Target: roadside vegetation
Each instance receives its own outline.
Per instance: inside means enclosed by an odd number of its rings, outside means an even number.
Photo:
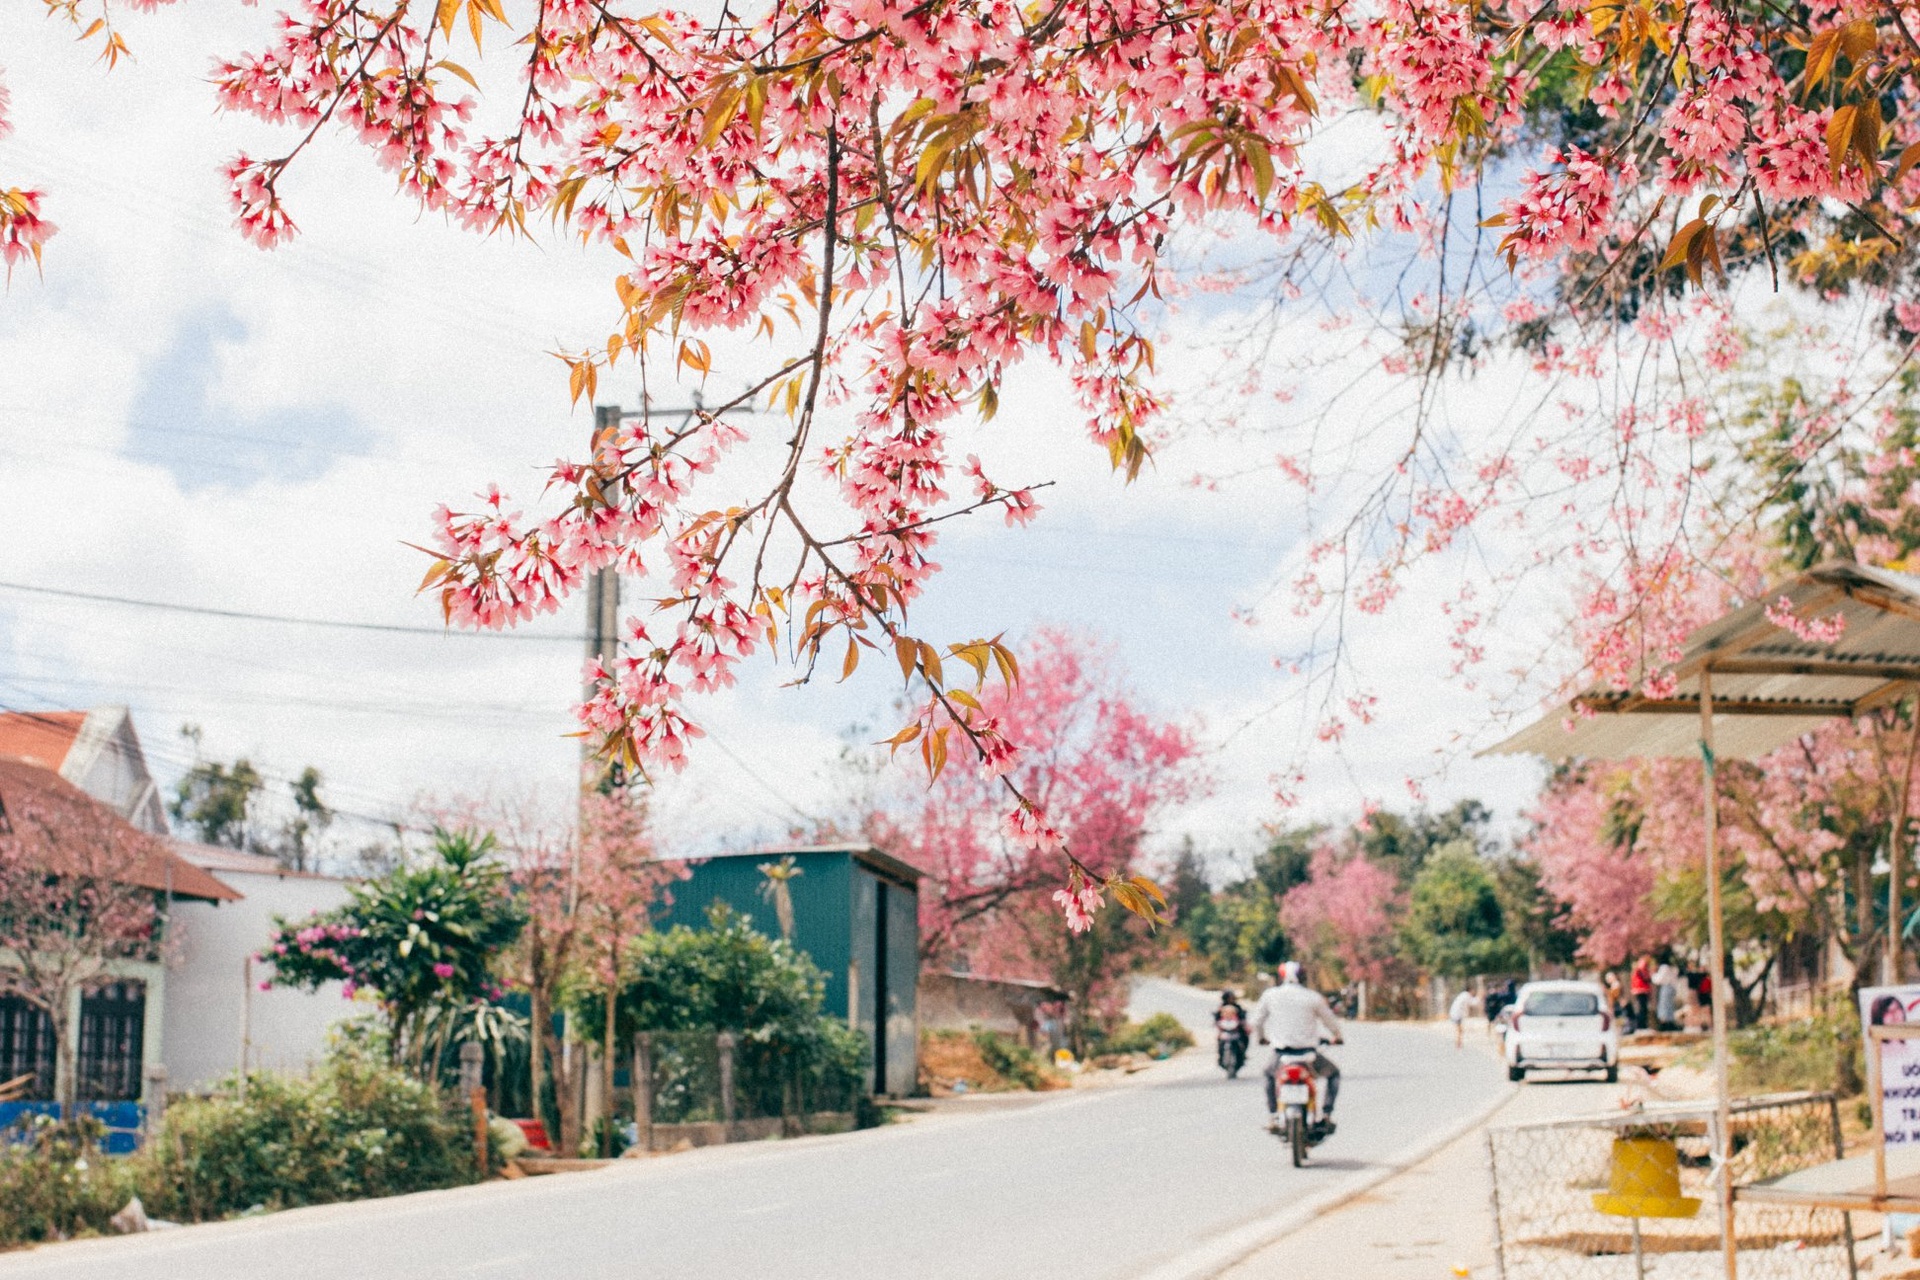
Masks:
[[[1052,1064],[1040,1053],[1005,1033],[976,1027],[969,1030],[933,1030],[923,1033],[921,1047],[921,1085],[935,1097],[970,1092],[1042,1091],[1070,1087],[1072,1076]],[[1156,1013],[1143,1022],[1123,1021],[1094,1030],[1088,1037],[1092,1049],[1085,1063],[1096,1068],[1117,1068],[1141,1059],[1165,1058],[1195,1043],[1192,1033],[1170,1014]]]
[[[466,1115],[436,1088],[388,1062],[382,1036],[358,1034],[339,1039],[326,1063],[309,1078],[259,1072],[230,1080],[209,1097],[182,1100],[169,1109],[154,1140],[134,1156],[114,1157],[100,1154],[101,1126],[90,1117],[63,1124],[41,1116],[12,1131],[0,1149],[0,1248],[108,1233],[111,1219],[137,1197],[149,1217],[182,1223],[212,1221],[244,1214],[454,1186],[478,1180]]]

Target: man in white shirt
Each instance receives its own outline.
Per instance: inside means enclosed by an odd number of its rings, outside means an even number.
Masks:
[[[1455,1029],[1456,1050],[1463,1047],[1464,1023],[1471,1014],[1477,1001],[1470,991],[1463,989],[1454,999],[1450,1007],[1448,1016]]]
[[[1344,1043],[1340,1026],[1324,996],[1302,985],[1299,964],[1290,960],[1280,967],[1278,984],[1267,989],[1256,1002],[1249,1019],[1249,1029],[1259,1043],[1272,1043],[1277,1050],[1312,1051],[1315,1056],[1312,1070],[1325,1081],[1325,1095],[1322,1109],[1329,1131],[1332,1127],[1332,1114],[1339,1087],[1340,1072],[1336,1064],[1318,1051],[1320,1033],[1324,1029],[1333,1044]],[[1265,1069],[1268,1129],[1277,1129],[1277,1074],[1279,1059],[1278,1051]]]

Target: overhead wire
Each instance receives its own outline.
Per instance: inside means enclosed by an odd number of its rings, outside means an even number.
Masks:
[[[91,592],[0,580],[0,589],[51,597],[224,619],[364,632],[427,635],[441,637],[506,639],[526,641],[585,643],[585,636],[569,634],[512,630],[490,631],[459,631],[452,628],[297,616],[228,609]]]

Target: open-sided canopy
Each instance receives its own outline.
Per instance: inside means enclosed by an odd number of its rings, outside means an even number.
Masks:
[[[1689,636],[1674,672],[1678,684],[1671,697],[1653,699],[1631,691],[1591,690],[1490,749],[1484,754],[1536,754],[1552,758],[1699,757],[1700,675],[1710,669],[1717,754],[1724,758],[1757,758],[1836,717],[1851,718],[1900,699],[1920,683],[1920,577],[1836,560],[1774,586],[1761,598],[1702,627]],[[1844,621],[1839,637],[1831,644],[1808,640],[1770,621],[1765,614],[1784,597],[1799,620],[1822,623],[1837,613]]]

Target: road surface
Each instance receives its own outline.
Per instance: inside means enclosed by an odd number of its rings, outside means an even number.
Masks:
[[[1303,1171],[1259,1125],[1264,1109],[1258,1073],[1227,1082],[1201,1047],[1113,1087],[1051,1094],[1010,1106],[995,1098],[859,1134],[714,1148],[601,1170],[309,1209],[111,1240],[86,1241],[0,1256],[0,1279],[225,1280],[419,1280],[542,1276],[618,1280],[772,1274],[784,1279],[1037,1277],[1119,1280],[1160,1272],[1229,1233],[1377,1173],[1414,1147],[1483,1110],[1507,1088],[1498,1066],[1482,1053],[1458,1052],[1431,1027],[1370,1024],[1354,1027],[1339,1056],[1344,1072],[1338,1130]],[[1151,982],[1136,992],[1136,1009],[1167,1008],[1192,1023],[1204,1019],[1210,1003],[1200,992]]]

